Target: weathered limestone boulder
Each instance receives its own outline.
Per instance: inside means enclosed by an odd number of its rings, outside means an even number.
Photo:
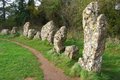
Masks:
[[[64,43],[66,39],[67,35],[67,28],[64,26],[62,26],[56,33],[54,37],[54,50],[58,53],[60,53],[64,51],[65,47],[64,48]]]
[[[51,43],[53,43],[53,41],[54,35],[56,31],[56,26],[55,28],[54,23],[55,22],[51,21],[49,22],[45,25],[42,27],[41,32],[41,39],[43,40],[47,40]]]
[[[17,32],[17,27],[13,27],[11,31],[11,34],[16,34]]]
[[[29,29],[28,34],[28,36],[26,36],[30,39],[33,39],[36,33],[35,29]]]
[[[23,27],[23,35],[27,37],[28,35],[29,25],[30,27],[30,22],[26,22]]]
[[[8,35],[10,33],[9,29],[3,29],[1,32],[2,35]]]
[[[34,39],[41,39],[41,35],[40,37],[41,34],[39,30],[34,37]]]
[[[73,45],[69,46],[66,46],[65,51],[65,55],[66,55],[71,59],[75,58],[79,52],[79,48],[77,46]]]
[[[92,71],[97,72],[101,70],[101,65],[103,52],[105,48],[105,42],[106,30],[106,26],[107,24],[106,19],[104,15],[105,14],[100,14],[99,16],[98,12],[99,14],[99,7],[97,2],[91,2],[85,9],[83,12],[83,21],[84,37],[84,45],[83,54],[83,58],[81,58],[80,57],[79,62],[81,66],[81,67],[88,71]]]

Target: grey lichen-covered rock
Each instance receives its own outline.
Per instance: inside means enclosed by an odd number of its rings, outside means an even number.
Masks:
[[[28,36],[28,32],[30,24],[30,22],[26,22],[23,27],[23,36],[27,36],[26,37]]]
[[[79,48],[77,46],[73,45],[69,46],[66,46],[65,51],[65,55],[66,55],[71,59],[75,58],[79,52]]]
[[[9,29],[2,29],[1,34],[2,35],[8,35],[10,33]]]
[[[35,29],[29,29],[28,34],[28,36],[26,36],[30,39],[33,39],[36,33]]]
[[[17,27],[13,27],[11,31],[11,34],[16,34],[17,32]]]
[[[53,43],[54,33],[55,35],[56,29],[56,28],[53,21],[48,22],[46,25],[45,24],[42,28],[41,31],[41,39],[44,40],[48,40],[48,42]]]
[[[66,39],[67,35],[67,28],[64,26],[62,26],[56,33],[54,37],[54,50],[58,53],[60,53],[64,51],[65,47],[64,48],[64,43]]]
[[[41,35],[40,31],[37,31],[36,36],[35,34],[34,39],[41,39]]]
[[[85,9],[83,12],[83,21],[84,37],[84,45],[83,54],[83,58],[81,58],[80,57],[79,62],[81,66],[81,67],[88,71],[92,71],[97,72],[101,70],[101,65],[103,52],[105,48],[105,42],[106,30],[106,26],[107,24],[106,19],[104,15],[105,14],[100,14],[100,15],[98,14],[99,10],[99,7],[97,2],[91,2]]]

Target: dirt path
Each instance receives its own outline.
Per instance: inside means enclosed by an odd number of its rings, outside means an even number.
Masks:
[[[11,42],[16,43],[16,44],[21,46],[27,49],[33,53],[37,58],[38,60],[41,64],[40,68],[43,70],[44,76],[44,80],[81,80],[78,78],[71,78],[65,75],[61,69],[57,68],[50,62],[45,58],[44,58],[40,52],[38,51],[37,50],[25,45],[15,41],[11,41]]]

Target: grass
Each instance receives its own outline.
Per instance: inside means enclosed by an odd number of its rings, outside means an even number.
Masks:
[[[28,50],[21,47],[13,43],[7,41],[1,40],[0,41],[0,80],[23,80],[28,77],[31,77],[35,79],[36,80],[43,80],[43,74],[41,69],[39,68],[40,64],[39,62],[38,64],[36,57],[30,52]]]
[[[17,37],[13,39],[16,40],[32,47],[38,50],[43,53],[44,57],[45,57],[54,64],[60,68],[63,69],[66,74],[70,76],[80,76],[82,80],[119,80],[120,78],[120,50],[120,44],[116,44],[111,42],[110,44],[109,41],[107,41],[106,46],[106,48],[104,52],[103,59],[102,68],[101,73],[91,73],[81,69],[79,65],[76,62],[79,60],[77,59],[82,55],[83,45],[83,39],[78,40],[72,39],[68,39],[65,43],[66,46],[71,45],[76,45],[78,46],[80,50],[78,56],[78,58],[75,59],[77,60],[71,60],[63,54],[57,54],[53,53],[52,48],[53,46],[48,43],[47,41],[35,40],[30,40],[24,37]]]
[[[81,76],[81,74],[80,74],[82,70],[81,66],[77,63],[75,63],[72,67],[70,71],[70,75],[73,76]]]
[[[104,53],[102,68],[102,72],[110,76],[111,80],[119,80],[120,78],[120,44],[111,43],[107,43],[106,45],[106,49]]]
[[[82,80],[109,80],[109,77],[104,74],[100,73],[89,72],[84,70],[81,70],[81,73],[80,73]]]
[[[34,48],[41,52],[45,58],[46,58],[50,61],[55,65],[64,70],[65,74],[69,75],[70,70],[72,66],[73,66],[76,61],[77,60],[72,60],[67,57],[63,54],[62,55],[60,54],[56,54],[52,51],[53,47],[53,46],[48,43],[47,41],[35,40],[30,40],[22,36],[20,37],[16,37],[15,40],[16,40],[23,43],[24,44],[25,44]]]

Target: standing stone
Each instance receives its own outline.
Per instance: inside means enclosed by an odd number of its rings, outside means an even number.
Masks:
[[[68,45],[65,49],[65,55],[66,55],[71,59],[75,58],[79,52],[79,50],[77,46],[73,45],[69,46]]]
[[[54,26],[54,22],[52,21],[49,22],[45,25],[42,27],[41,32],[41,39],[44,40],[48,40],[48,42],[53,43],[54,33],[55,35],[56,27]]]
[[[10,29],[3,29],[1,32],[2,35],[8,35],[10,33],[9,30]]]
[[[81,58],[80,57],[79,62],[81,66],[81,67],[88,71],[92,71],[97,72],[101,70],[101,65],[103,52],[105,48],[105,44],[106,28],[107,23],[104,15],[105,14],[100,14],[99,16],[98,11],[99,11],[98,4],[97,2],[91,2],[85,9],[83,12],[83,21],[84,37],[84,43],[83,58]]]
[[[17,32],[17,27],[13,27],[11,31],[11,34],[16,34]]]
[[[34,37],[36,33],[35,29],[29,29],[28,34],[28,36],[26,36],[30,39],[34,39],[32,38]]]
[[[34,39],[41,39],[40,35],[41,35],[40,31],[38,31],[34,37]]]
[[[58,53],[63,52],[65,48],[64,45],[65,39],[66,41],[67,33],[67,28],[64,26],[62,26],[56,33],[54,37],[54,50]]]
[[[27,37],[30,24],[30,22],[26,22],[23,27],[23,35]]]

